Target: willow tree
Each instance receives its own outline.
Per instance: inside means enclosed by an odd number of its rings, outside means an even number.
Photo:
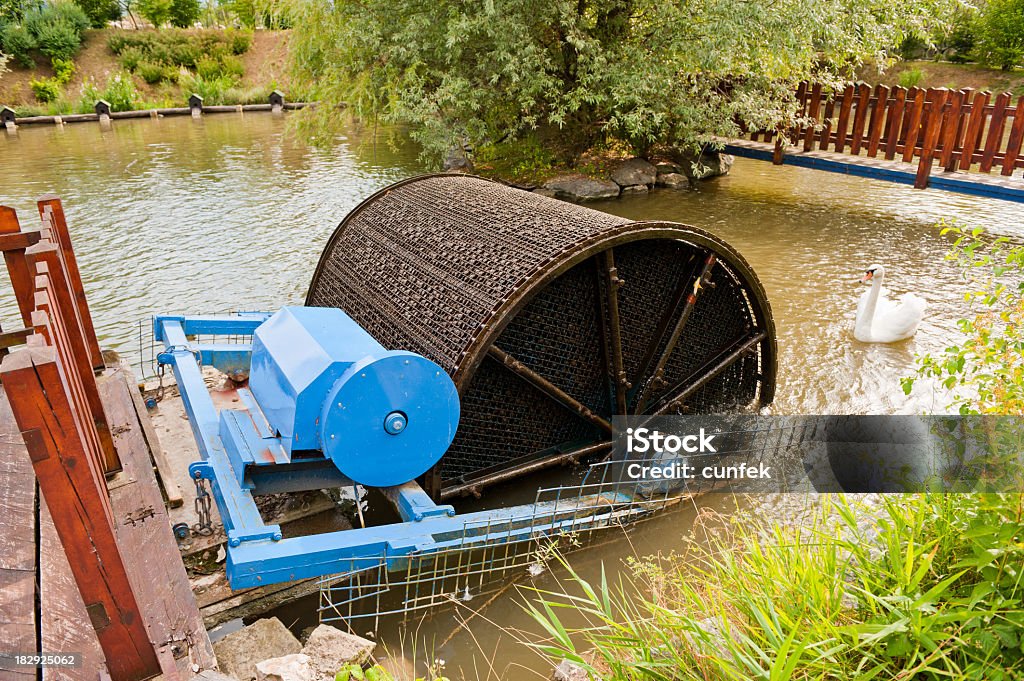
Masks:
[[[428,154],[441,152],[455,143],[488,144],[543,132],[570,161],[597,141],[619,140],[641,151],[658,144],[691,147],[735,133],[740,122],[755,127],[781,127],[795,118],[794,89],[804,79],[831,85],[850,77],[862,60],[886,61],[889,49],[911,34],[925,35],[959,0],[372,0],[293,0],[292,62],[296,83],[324,103],[315,114],[323,123],[335,117],[340,103],[359,119],[408,124]]]

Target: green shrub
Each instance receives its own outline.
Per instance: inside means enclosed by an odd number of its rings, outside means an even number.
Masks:
[[[39,27],[36,36],[39,51],[49,57],[59,59],[69,59],[73,57],[81,45],[81,38],[73,26],[63,21],[56,21],[43,24]]]
[[[62,83],[55,78],[41,78],[30,80],[30,86],[34,95],[38,101],[45,103],[56,101],[62,95]]]
[[[227,103],[227,93],[233,89],[236,83],[232,77],[222,76],[207,79],[197,75],[190,74],[180,80],[183,90],[202,96],[205,105],[218,105]]]
[[[985,64],[1007,70],[1024,64],[1024,0],[988,0],[983,9],[976,27],[977,36],[976,53],[978,60]]]
[[[160,64],[147,61],[143,61],[139,63],[135,72],[147,83],[152,85],[165,81],[173,81],[176,77],[176,73],[172,67],[168,67]]]
[[[76,107],[77,111],[81,113],[90,113],[94,111],[95,103],[101,99],[109,103],[112,111],[124,111],[136,109],[141,100],[140,96],[129,73],[121,72],[110,77],[102,91],[93,82],[87,81],[83,87],[82,94]]]
[[[240,55],[245,53],[251,48],[253,40],[253,35],[251,31],[228,31],[227,34],[230,41],[232,55]]]
[[[30,36],[32,45],[45,55],[52,58],[71,59],[81,46],[84,30],[90,26],[90,20],[79,6],[70,2],[61,2],[48,5],[26,12],[23,27]],[[14,39],[21,51],[21,55],[15,55],[15,50],[9,50],[12,55],[18,56],[19,61],[27,65],[31,60],[30,56],[26,57],[24,48],[26,44],[24,34],[16,29]]]
[[[27,68],[31,68],[36,64],[31,53],[36,47],[36,42],[34,37],[25,26],[18,24],[9,24],[0,28],[0,47],[4,53],[12,57],[21,65]]]
[[[70,82],[76,72],[76,68],[72,59],[52,58],[51,63],[54,73],[54,79],[62,85]]]
[[[155,27],[158,28],[168,23],[170,20],[173,7],[173,0],[138,0],[137,7],[141,15]]]
[[[108,22],[116,20],[120,18],[122,14],[121,6],[117,0],[76,0],[76,1],[88,17],[90,21],[91,26],[95,28],[102,28],[106,26]]]
[[[125,69],[134,72],[139,65],[145,58],[143,52],[137,47],[132,46],[121,51],[118,56],[121,66]]]
[[[170,16],[170,21],[174,26],[184,28],[193,26],[199,18],[200,14],[200,9],[199,0],[173,0]]]
[[[915,87],[923,80],[923,74],[920,68],[912,68],[900,73],[898,81],[900,87],[908,88]]]

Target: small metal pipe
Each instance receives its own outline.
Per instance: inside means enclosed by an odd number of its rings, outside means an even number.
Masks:
[[[679,318],[676,323],[664,349],[658,359],[651,377],[641,390],[637,400],[636,413],[641,414],[646,405],[648,398],[648,387],[656,389],[664,386],[664,370],[671,355],[674,350],[691,315],[704,282],[717,261],[716,256],[712,253],[707,256],[700,273],[694,281],[692,290],[687,297],[685,305]]]
[[[609,248],[604,254],[607,277],[607,282],[609,321],[616,401],[616,413],[625,414],[627,406],[626,397],[626,392],[630,385],[624,370],[621,333],[621,321],[619,312],[617,291],[625,282],[618,275],[614,260],[613,248]]]
[[[518,466],[513,469],[506,469],[454,486],[443,488],[440,497],[444,500],[469,494],[476,494],[481,488],[509,480],[530,473],[567,462],[575,462],[583,458],[609,450],[613,447],[610,441],[590,445],[553,456],[539,459],[535,461]]]
[[[671,303],[667,306],[654,334],[651,338],[635,374],[632,383],[639,385],[647,373],[648,368],[654,360],[655,354],[660,346],[679,307],[685,299],[687,291],[692,288],[693,279],[688,275],[682,278],[672,296]],[[692,255],[686,264],[691,266],[689,271],[693,270],[692,263],[696,256]]]
[[[553,400],[601,428],[608,433],[612,433],[612,426],[608,421],[596,414],[580,402],[536,372],[531,369],[515,358],[493,344],[488,351],[489,355],[500,362],[512,372],[538,389]]]
[[[727,354],[719,360],[708,363],[692,375],[699,376],[692,384],[686,385],[691,379],[687,379],[680,384],[686,387],[662,407],[653,413],[652,416],[663,415],[671,409],[680,407],[683,401],[718,375],[746,353],[750,351],[767,337],[767,331],[761,331],[745,340],[741,339],[729,344],[723,352]],[[736,347],[731,352],[727,349],[731,347]],[[710,365],[710,369],[704,369]]]

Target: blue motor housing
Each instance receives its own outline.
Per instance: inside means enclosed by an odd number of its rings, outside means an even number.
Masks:
[[[387,350],[338,308],[284,307],[257,328],[253,336],[249,389],[289,456],[305,450],[320,450],[346,477],[366,486],[385,487],[403,484],[421,475],[439,461],[455,437],[461,407],[456,388],[447,373],[435,363],[415,353]]]

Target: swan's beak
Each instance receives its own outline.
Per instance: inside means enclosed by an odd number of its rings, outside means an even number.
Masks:
[[[869,283],[873,278],[874,271],[866,271],[864,275],[861,279],[861,283]]]

